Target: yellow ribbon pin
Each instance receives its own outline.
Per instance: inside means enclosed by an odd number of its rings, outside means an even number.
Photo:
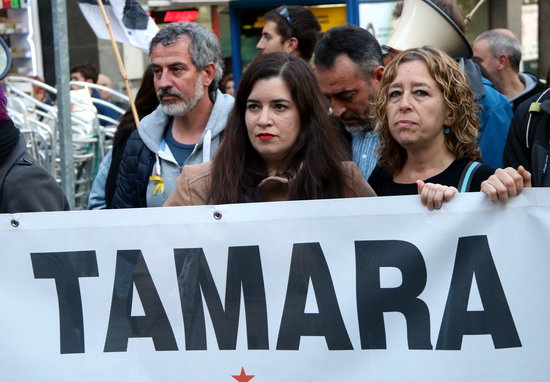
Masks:
[[[158,182],[154,188],[153,193],[155,196],[159,189],[163,195],[165,191],[164,182],[163,178],[160,176],[150,176],[149,180]]]
[[[530,104],[529,112],[540,112],[541,110],[541,103],[539,102],[534,102]]]

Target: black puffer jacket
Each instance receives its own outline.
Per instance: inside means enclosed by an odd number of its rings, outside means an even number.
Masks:
[[[146,196],[149,177],[152,172],[155,161],[155,156],[153,152],[149,150],[140,137],[138,131],[136,130],[130,135],[123,153],[124,159],[120,164],[120,169],[117,180],[114,198],[113,197],[112,208],[136,208],[147,207]]]

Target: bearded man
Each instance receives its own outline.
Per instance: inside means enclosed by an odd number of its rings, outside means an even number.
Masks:
[[[169,24],[158,32],[151,42],[149,53],[154,79],[154,85],[160,104],[156,110],[141,121],[138,128],[129,139],[121,162],[112,208],[161,207],[175,188],[177,177],[185,165],[202,163],[212,159],[220,142],[223,130],[234,102],[233,97],[222,93],[217,89],[223,72],[220,44],[214,33],[198,24],[185,22]]]

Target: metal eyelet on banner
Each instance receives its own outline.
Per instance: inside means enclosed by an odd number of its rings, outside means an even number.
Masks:
[[[213,216],[216,220],[220,220],[222,218],[222,214],[221,211],[217,210],[215,210],[213,214]]]
[[[10,221],[10,223],[13,227],[17,228],[19,225],[20,224],[18,220],[14,218],[13,217]]]

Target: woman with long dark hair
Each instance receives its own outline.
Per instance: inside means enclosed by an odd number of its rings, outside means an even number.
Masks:
[[[371,196],[375,195],[354,162],[344,162],[345,149],[336,129],[329,119],[326,103],[322,96],[311,68],[305,61],[286,53],[275,53],[258,57],[245,72],[237,90],[236,101],[224,133],[224,138],[213,161],[193,166],[186,166],[177,181],[177,187],[165,205],[182,205],[215,204]]]

